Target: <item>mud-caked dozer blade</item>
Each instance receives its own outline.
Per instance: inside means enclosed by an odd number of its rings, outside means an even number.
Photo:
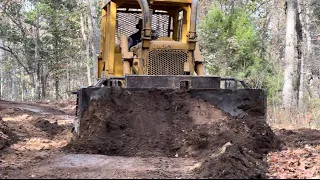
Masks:
[[[133,95],[136,92],[155,90],[155,89],[164,90],[181,91],[186,92],[193,98],[199,98],[214,105],[215,106],[231,116],[237,117],[246,116],[249,112],[253,116],[265,120],[266,116],[266,92],[262,89],[251,89],[242,81],[232,78],[224,78],[212,76],[191,76],[187,75],[171,76],[138,76],[130,75],[130,76],[102,79],[94,86],[79,89],[77,93],[77,107],[76,113],[78,117],[74,124],[74,132],[79,135],[80,120],[83,115],[92,101],[103,101],[115,89],[122,89],[129,92]]]

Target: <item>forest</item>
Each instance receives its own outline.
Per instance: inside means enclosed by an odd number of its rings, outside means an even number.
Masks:
[[[320,105],[320,57],[319,53],[320,31],[318,24],[320,23],[320,1],[316,0],[200,0],[198,9],[197,30],[200,49],[205,61],[205,74],[226,77],[234,77],[243,80],[253,88],[261,88],[266,90],[268,94],[268,107],[269,123],[284,126],[290,125],[294,126],[319,127],[320,125],[316,120],[320,118],[320,113],[318,109]],[[73,98],[72,92],[84,86],[94,85],[95,81],[95,65],[100,44],[101,0],[0,0],[0,98],[5,100],[24,101],[61,101]]]
[[[320,4],[320,0],[0,0],[0,179],[20,178],[25,179],[45,178],[70,179],[116,178],[131,179],[136,178],[213,179],[320,179]],[[227,86],[227,80],[239,80],[237,86]]]

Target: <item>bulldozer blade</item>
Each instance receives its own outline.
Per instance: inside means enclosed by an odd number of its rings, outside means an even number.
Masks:
[[[235,117],[238,116],[244,116],[250,113],[252,116],[266,120],[266,115],[267,105],[266,100],[267,98],[266,91],[261,89],[212,89],[210,90],[190,90],[190,94],[192,97],[199,98],[212,104],[230,115]]]
[[[266,110],[267,106],[266,101],[266,92],[261,89],[191,89],[187,92],[192,96],[190,97],[199,98],[212,104],[216,106],[220,109],[232,116],[237,116],[242,115],[248,111],[246,110],[250,110],[254,113],[256,113],[255,116],[260,116],[265,118]],[[97,87],[93,88],[92,87],[88,88],[82,88],[80,91],[79,104],[81,104],[78,108],[79,118],[89,105],[90,101],[99,99],[103,100],[108,97],[114,87]],[[155,88],[146,89],[148,88],[123,88],[133,94],[136,91],[149,91]]]
[[[266,100],[267,96],[265,90],[261,89],[249,89],[251,88],[237,89],[233,88],[225,89],[220,89],[221,81],[221,77],[203,77],[199,76],[195,77],[187,76],[125,76],[125,87],[114,86],[92,87],[82,88],[78,91],[77,106],[77,111],[78,121],[73,125],[77,132],[79,132],[80,120],[92,100],[104,100],[111,94],[114,89],[123,89],[133,94],[137,91],[149,91],[154,89],[181,90],[188,92],[191,97],[199,98],[214,105],[231,116],[238,117],[245,116],[249,114],[260,119],[266,120],[266,107],[267,109]],[[112,83],[117,85],[117,83]]]

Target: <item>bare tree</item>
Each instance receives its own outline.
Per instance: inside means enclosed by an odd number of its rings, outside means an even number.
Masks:
[[[87,78],[89,87],[91,85],[92,85],[91,79],[91,75],[90,60],[89,62],[90,56],[90,42],[88,38],[85,30],[86,30],[85,26],[86,27],[83,14],[80,15],[81,30],[83,41],[85,45],[86,50],[86,54],[85,59],[87,60],[85,60],[87,68]]]
[[[283,97],[283,104],[284,108],[289,109],[292,107],[293,103],[294,96],[293,79],[294,70],[295,52],[295,35],[296,13],[296,4],[295,0],[287,0],[286,2],[287,6],[287,10],[286,31],[286,37],[285,58],[285,69],[284,76]]]
[[[41,97],[41,64],[39,56],[39,23],[39,15],[38,8],[36,8],[36,22],[35,27],[36,25],[35,36],[35,50],[34,57],[36,65],[36,83],[35,81],[36,99],[38,99],[38,101]]]
[[[93,72],[95,81],[97,79],[98,69],[98,65],[97,54],[99,50],[99,46],[100,44],[99,40],[100,34],[99,36],[99,31],[96,20],[97,18],[97,13],[95,9],[95,5],[91,0],[87,0],[88,2],[88,25],[90,33],[90,37],[92,53],[93,67]]]

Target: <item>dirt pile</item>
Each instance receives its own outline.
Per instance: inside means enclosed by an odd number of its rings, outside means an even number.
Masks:
[[[34,126],[47,133],[48,137],[52,138],[59,133],[63,132],[65,130],[64,127],[60,126],[57,122],[51,123],[47,120],[40,119],[36,120],[35,121],[33,124]]]
[[[258,119],[248,116],[241,116],[241,118],[232,118],[211,104],[200,99],[190,97],[188,93],[183,92],[154,90],[146,91],[136,91],[114,90],[109,94],[105,96],[102,101],[94,101],[85,113],[80,122],[80,137],[69,144],[65,149],[77,152],[127,156],[140,156],[144,157],[157,156],[182,157],[193,157],[197,158],[202,162],[199,168],[195,170],[196,177],[205,178],[264,178],[266,166],[263,159],[265,154],[269,151],[279,147],[279,142],[270,128],[262,119]]]
[[[4,122],[0,116],[0,150],[7,146],[8,145],[9,145],[8,127],[7,126]]]
[[[229,119],[230,121],[226,124],[229,130],[219,133],[223,134],[222,140],[231,142],[230,144],[226,144],[219,149],[214,151],[208,158],[204,160],[201,167],[196,170],[198,178],[260,178],[266,178],[267,168],[267,163],[264,156],[271,150],[279,149],[280,142],[269,128],[264,121],[251,117],[247,117],[242,119]],[[212,148],[216,150],[216,147]]]
[[[320,145],[320,130],[301,128],[303,129],[289,130],[284,129],[276,130],[275,131],[276,135],[283,141],[283,147],[284,147],[298,148],[296,147],[302,148],[306,146],[304,145]]]
[[[10,129],[6,123],[7,122],[4,122],[0,114],[0,150],[1,150],[8,146],[16,140],[18,138],[15,135]],[[1,111],[1,106],[0,109]]]

